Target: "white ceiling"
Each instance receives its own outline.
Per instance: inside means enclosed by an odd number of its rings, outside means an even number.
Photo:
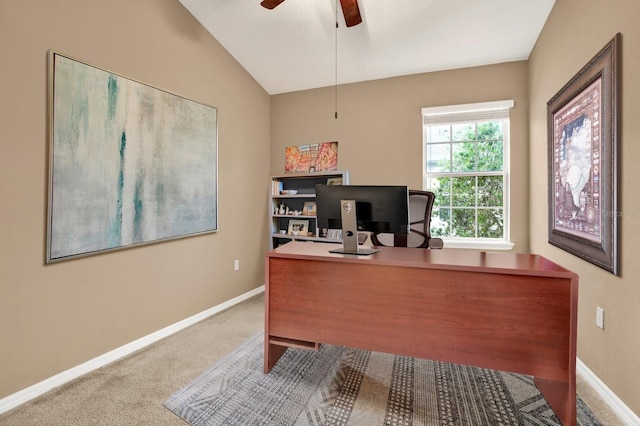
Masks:
[[[273,10],[264,9],[258,0],[179,0],[254,78],[270,95],[320,87],[435,71],[515,61],[527,59],[556,0],[358,0],[363,23],[347,29],[338,3],[338,29],[336,33],[336,0],[286,0]]]

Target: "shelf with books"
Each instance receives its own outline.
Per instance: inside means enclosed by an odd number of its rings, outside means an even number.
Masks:
[[[340,238],[330,238],[321,236],[322,232],[316,227],[317,219],[316,215],[315,190],[315,184],[349,184],[349,171],[334,171],[330,172],[319,172],[299,174],[287,174],[270,177],[269,229],[270,237],[270,249],[294,239],[310,241],[335,242],[341,242]]]

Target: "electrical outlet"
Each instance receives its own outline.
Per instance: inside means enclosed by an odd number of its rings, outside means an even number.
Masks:
[[[234,261],[234,270],[238,271],[240,266],[239,264],[239,260],[237,259],[235,260]]]
[[[600,328],[604,330],[604,312],[603,308],[600,307],[596,307],[596,325]]]

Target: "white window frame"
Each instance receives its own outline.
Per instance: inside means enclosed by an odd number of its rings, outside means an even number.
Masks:
[[[427,171],[427,128],[432,125],[455,124],[503,119],[503,169],[502,173],[504,185],[503,190],[504,238],[499,239],[442,237],[445,247],[491,250],[511,250],[514,245],[510,240],[510,197],[509,185],[510,167],[509,156],[510,142],[510,120],[509,113],[514,104],[513,100],[498,101],[422,108],[423,130],[423,167],[423,189],[427,190],[428,177],[435,175],[443,175],[439,173],[431,173]],[[482,172],[469,175],[472,176],[481,176]]]

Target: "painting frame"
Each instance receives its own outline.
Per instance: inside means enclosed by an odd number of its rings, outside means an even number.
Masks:
[[[290,219],[288,223],[288,228],[287,232],[289,235],[293,235],[306,236],[308,232],[309,226],[309,220],[302,220]]]
[[[554,96],[547,102],[548,172],[548,198],[549,204],[548,239],[549,243],[616,275],[620,275],[619,258],[618,161],[618,87],[620,33],[618,33]]]
[[[48,50],[48,124],[48,174],[47,227],[45,264],[218,231],[218,112],[216,108],[88,63],[53,50]]]
[[[302,215],[307,216],[316,216],[317,212],[317,206],[315,201],[306,201],[303,206]]]

